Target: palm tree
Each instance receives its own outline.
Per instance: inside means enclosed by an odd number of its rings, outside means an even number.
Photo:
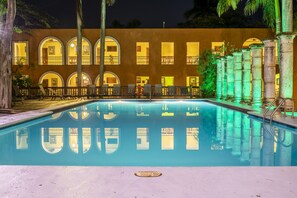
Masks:
[[[82,16],[82,0],[76,0],[76,8],[77,26],[77,32],[78,30],[77,37],[77,80],[78,92],[78,96],[81,96],[81,88],[82,70],[82,25],[83,21]]]
[[[101,28],[100,45],[100,86],[104,85],[103,84],[104,72],[104,60],[105,42],[105,31],[106,13],[106,4],[110,6],[112,6],[115,2],[115,0],[102,0],[101,5]]]
[[[11,60],[11,49],[13,29],[13,25],[16,14],[16,0],[0,0],[0,108],[5,108],[3,109],[11,108],[12,94],[12,81]]]

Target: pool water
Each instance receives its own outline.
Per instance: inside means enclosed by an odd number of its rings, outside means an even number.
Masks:
[[[200,101],[163,101],[149,102],[111,101],[102,102],[100,101],[61,112],[23,124],[0,130],[0,165],[60,165],[93,166],[297,166],[297,129],[274,123],[272,127],[268,124],[263,124],[262,120],[243,113]]]

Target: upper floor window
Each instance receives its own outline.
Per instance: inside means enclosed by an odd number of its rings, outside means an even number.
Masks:
[[[186,43],[187,47],[187,65],[198,65],[199,55],[199,42],[188,42]]]
[[[39,65],[63,65],[63,46],[61,41],[54,37],[48,37],[41,41],[41,42],[39,46]]]
[[[76,65],[77,63],[77,38],[73,38],[68,42],[67,49],[67,64],[70,65]],[[82,38],[82,50],[81,48],[82,54],[82,65],[90,65],[91,63],[91,45],[89,41],[85,38]]]
[[[13,42],[13,55],[12,64],[15,65],[28,65],[28,57],[29,59],[28,53],[28,42],[26,41],[15,41],[17,42]]]
[[[173,65],[174,63],[174,43],[172,42],[162,42],[161,45],[161,64],[166,65]]]
[[[104,60],[104,64],[107,65],[119,65],[120,63],[120,46],[116,39],[107,36],[106,38],[105,36],[105,41]],[[95,64],[99,65],[100,63],[100,39],[96,42],[95,47]]]
[[[136,45],[136,64],[139,65],[148,65],[149,63],[149,43],[147,42],[137,42]]]
[[[224,56],[224,47],[225,43],[223,42],[212,42],[211,45],[211,49],[213,54],[219,54],[220,56]]]

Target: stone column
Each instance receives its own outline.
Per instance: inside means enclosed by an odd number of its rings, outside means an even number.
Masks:
[[[242,100],[242,52],[235,52],[233,53],[234,61],[234,102],[236,103],[240,103]]]
[[[262,76],[262,51],[263,45],[255,44],[257,45],[252,45],[250,46],[252,50],[252,92],[253,102],[252,100],[253,105],[258,107],[262,105],[262,80],[261,82]]]
[[[265,40],[263,41],[264,45],[264,103],[267,103],[265,104],[272,102],[275,98],[275,75],[276,71],[275,64],[275,44],[274,40]]]
[[[295,36],[296,35],[288,34],[282,34],[277,37],[280,39],[281,46],[280,53],[280,91],[279,96],[283,98],[292,98],[293,96],[293,40]],[[290,100],[286,102],[290,103]]]
[[[217,82],[216,87],[216,97],[217,99],[221,99],[222,97],[222,63],[221,59],[217,59],[216,61],[217,67],[217,76],[216,81],[217,79],[216,84]]]
[[[221,80],[222,84],[222,99],[224,99],[224,101],[227,97],[227,82],[226,67],[226,60],[223,56],[223,58],[221,58],[222,64],[222,82]]]
[[[227,99],[229,99],[233,100],[234,98],[234,60],[233,56],[229,55],[226,57],[227,69]]]
[[[244,49],[242,50],[243,56],[243,101],[247,103],[250,103],[251,101],[251,54],[250,49]]]

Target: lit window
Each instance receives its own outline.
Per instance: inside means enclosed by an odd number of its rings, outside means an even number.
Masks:
[[[148,65],[149,63],[149,43],[147,42],[137,42],[136,45],[136,64],[139,65]]]
[[[187,128],[186,131],[186,150],[199,150],[199,135],[198,137],[199,133],[199,128]]]
[[[174,63],[174,43],[172,42],[162,42],[161,45],[161,64],[166,65],[173,65]]]
[[[68,42],[67,51],[67,64],[70,65],[76,65],[77,63],[77,38],[74,38]],[[82,38],[82,65],[90,65],[91,63],[91,51],[90,53],[91,46],[90,42],[85,38]]]
[[[110,37],[106,37],[105,40],[105,45],[104,60],[104,64],[107,65],[119,65],[120,63],[120,47],[118,43],[114,38]],[[100,38],[95,45],[95,64],[98,65],[100,64]]]
[[[186,43],[187,47],[187,65],[198,65],[199,55],[199,42],[188,42]]]
[[[164,150],[173,150],[174,148],[174,128],[162,128],[161,131],[161,143],[162,141],[161,149]]]
[[[214,54],[218,54],[222,56],[224,56],[224,47],[225,43],[223,42],[212,42],[211,45],[212,43],[211,50],[212,48],[212,53]]]
[[[26,41],[20,41],[18,42],[14,42],[13,45],[13,55],[12,64],[15,65],[28,65],[28,42]]]
[[[41,43],[39,49],[39,65],[63,65],[63,46],[61,42],[57,39],[53,37],[51,37],[44,39]]]

